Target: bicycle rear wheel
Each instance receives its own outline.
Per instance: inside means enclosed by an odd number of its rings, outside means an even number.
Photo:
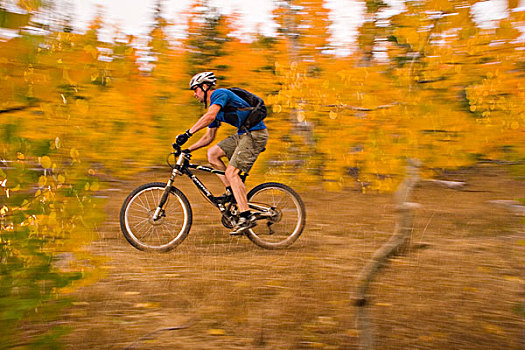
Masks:
[[[186,197],[179,189],[172,187],[160,216],[158,220],[153,220],[153,216],[165,190],[166,184],[158,182],[142,185],[130,193],[124,202],[120,214],[120,223],[123,234],[130,244],[139,250],[165,252],[174,248],[180,244],[187,236],[191,227],[192,221],[192,211],[189,203]]]
[[[298,239],[304,229],[306,214],[304,205],[299,195],[292,189],[284,184],[272,182],[261,184],[255,187],[249,192],[247,196],[252,211],[262,219],[257,220],[257,226],[247,231],[246,235],[252,242],[261,247],[267,249],[280,249],[288,247]]]

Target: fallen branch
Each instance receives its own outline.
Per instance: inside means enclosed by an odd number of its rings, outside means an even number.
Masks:
[[[366,307],[368,301],[366,295],[370,284],[376,273],[390,257],[396,255],[407,247],[412,229],[412,221],[413,217],[412,210],[420,205],[408,201],[413,190],[419,181],[419,171],[420,163],[416,160],[409,160],[409,164],[407,168],[407,175],[394,194],[394,200],[396,204],[397,219],[394,232],[390,239],[374,253],[371,259],[362,270],[357,280],[357,290],[354,299],[354,304],[359,308],[357,317],[358,327],[360,334],[360,349],[372,349],[374,342],[373,334],[370,319]]]

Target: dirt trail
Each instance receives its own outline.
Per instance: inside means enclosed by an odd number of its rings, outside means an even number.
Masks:
[[[132,248],[121,235],[118,222],[118,211],[127,193],[140,184],[151,181],[164,181],[166,176],[163,171],[157,174],[146,174],[137,181],[118,184],[119,191],[112,191],[107,208],[107,221],[100,229],[100,240],[92,246],[94,252],[108,258],[106,276],[95,284],[78,290],[75,296],[77,301],[63,321],[74,330],[64,338],[68,349],[314,349],[356,349],[358,337],[351,297],[356,276],[374,250],[387,240],[394,228],[394,212],[391,196],[349,190],[341,193],[328,193],[319,189],[300,192],[307,209],[307,225],[302,237],[289,250],[269,251],[258,248],[245,238],[231,238],[219,222],[219,215],[198,193],[186,178],[177,184],[189,197],[194,213],[194,222],[189,237],[174,251],[162,254],[143,253]],[[466,191],[455,191],[428,184],[415,189],[414,201],[423,205],[417,211],[412,244],[428,243],[425,249],[413,248],[407,255],[394,259],[380,274],[372,286],[371,305],[379,349],[523,349],[525,345],[524,315],[525,283],[525,236],[523,219],[506,211],[486,204],[487,200],[525,198],[525,183],[510,179],[503,170],[491,166],[455,174],[451,180],[467,181]],[[213,183],[212,190],[221,188],[214,179],[205,178],[206,184]]]

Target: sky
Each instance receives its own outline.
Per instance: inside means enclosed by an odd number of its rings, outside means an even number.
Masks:
[[[126,34],[141,35],[146,35],[152,22],[152,15],[156,0],[74,0],[75,28],[84,31],[97,12],[96,5],[103,5],[105,21],[117,26]],[[239,13],[239,32],[243,38],[249,40],[249,35],[259,31],[266,35],[273,35],[276,31],[276,25],[272,20],[272,12],[275,6],[273,0],[210,0],[210,4],[216,7],[225,14]],[[362,15],[364,11],[364,6],[362,2],[357,0],[326,0],[327,7],[332,9],[330,19],[333,24],[333,42],[344,51],[344,47],[350,45],[355,39],[356,30],[362,22]],[[182,22],[181,13],[188,8],[190,2],[178,0],[164,0],[163,7],[163,16],[173,23]],[[175,25],[172,29],[175,35],[184,32],[184,27]],[[106,38],[111,38],[112,28],[106,28]]]
[[[156,0],[55,0],[59,3],[60,1],[73,3],[75,16],[75,27],[83,31],[95,15],[97,10],[96,5],[102,5],[104,9],[104,17],[107,24],[105,31],[106,38],[101,40],[111,40],[116,25],[124,34],[145,35],[149,32]],[[210,4],[216,7],[224,14],[239,13],[239,34],[244,38],[249,39],[249,35],[258,31],[270,36],[276,32],[276,26],[272,19],[272,11],[274,7],[274,0],[209,0]],[[364,12],[364,5],[362,0],[325,0],[327,8],[331,9],[330,19],[333,23],[331,27],[333,43],[343,54],[355,40],[357,28],[361,25]],[[493,20],[504,18],[507,14],[507,0],[490,0],[476,4],[475,19],[479,25],[486,28],[494,25]],[[163,16],[172,23],[184,23],[181,13],[188,8],[191,2],[182,0],[163,0]],[[385,0],[392,7],[387,13],[391,15],[399,11],[403,5],[403,0]],[[175,25],[171,28],[175,37],[184,33],[184,27]],[[525,0],[520,0],[521,7],[525,7]]]
[[[74,0],[74,10],[77,20],[77,24],[81,27],[86,27],[89,22],[97,12],[96,5],[103,5],[105,17],[114,24],[119,25],[127,33],[136,35],[145,33],[144,29],[151,23],[153,11],[157,0]],[[252,30],[255,23],[268,20],[271,12],[271,3],[267,1],[252,1],[251,6],[245,1],[233,0],[211,1],[212,4],[217,5],[226,13],[230,13],[234,8],[244,13],[258,14],[253,22],[245,20],[247,26]],[[162,16],[170,20],[175,21],[183,11],[188,9],[190,2],[177,0],[163,0]]]
[[[148,26],[152,21],[153,10],[157,0],[74,0],[74,10],[77,20],[78,25],[85,28],[96,12],[96,5],[102,5],[104,8],[105,18],[107,18],[113,23],[120,26],[124,32],[135,35],[146,34]],[[253,0],[249,1],[235,0],[211,0],[210,4],[217,7],[222,13],[230,14],[234,11],[241,13],[240,24],[247,32],[254,32],[259,24],[264,34],[270,34],[274,31],[271,27],[271,21],[272,1],[264,0]],[[189,7],[191,1],[171,0],[163,0],[163,16],[173,22],[177,22],[181,20],[181,13]]]
[[[80,32],[84,32],[97,13],[97,5],[101,5],[103,10],[104,27],[99,38],[104,41],[111,41],[117,28],[123,34],[131,34],[137,36],[146,36],[151,29],[155,4],[158,0],[54,0],[55,4],[62,9],[69,8],[68,12],[73,11],[73,27]],[[215,7],[222,13],[227,14],[238,13],[238,33],[242,39],[249,40],[251,34],[258,32],[268,35],[274,34],[276,30],[276,25],[272,20],[272,11],[275,5],[273,0],[209,0],[210,4]],[[335,52],[342,55],[349,54],[356,38],[358,28],[362,23],[365,9],[363,0],[325,0],[325,6],[331,10],[329,18],[331,22],[332,45],[336,48]],[[178,0],[163,0],[162,16],[175,25],[168,27],[168,34],[173,37],[183,37],[185,32],[183,12],[188,9],[192,1]],[[475,5],[475,19],[481,27],[487,28],[494,25],[493,20],[498,20],[507,16],[507,0],[488,0]],[[385,13],[390,16],[403,9],[403,0],[384,0],[392,7]],[[525,0],[520,0],[521,8],[525,7]],[[525,28],[521,28],[524,33]]]

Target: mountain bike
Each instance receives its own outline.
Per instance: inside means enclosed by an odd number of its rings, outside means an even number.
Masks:
[[[233,195],[214,196],[191,170],[196,170],[219,175],[225,175],[223,171],[200,165],[190,163],[191,153],[181,151],[179,146],[168,157],[168,164],[171,169],[171,175],[167,183],[155,182],[142,185],[131,192],[124,201],[120,213],[120,225],[124,236],[133,247],[143,251],[167,252],[181,244],[190,232],[193,215],[191,206],[185,194],[173,184],[177,176],[187,176],[211,204],[221,212],[221,222],[223,226],[230,229],[234,227],[239,217],[239,211]],[[257,225],[243,233],[257,246],[267,249],[282,249],[290,246],[299,238],[304,228],[306,216],[304,204],[299,195],[289,186],[275,182],[268,182],[257,185],[248,192],[247,197],[250,209],[255,217]],[[247,175],[243,173],[240,178],[245,182]]]

